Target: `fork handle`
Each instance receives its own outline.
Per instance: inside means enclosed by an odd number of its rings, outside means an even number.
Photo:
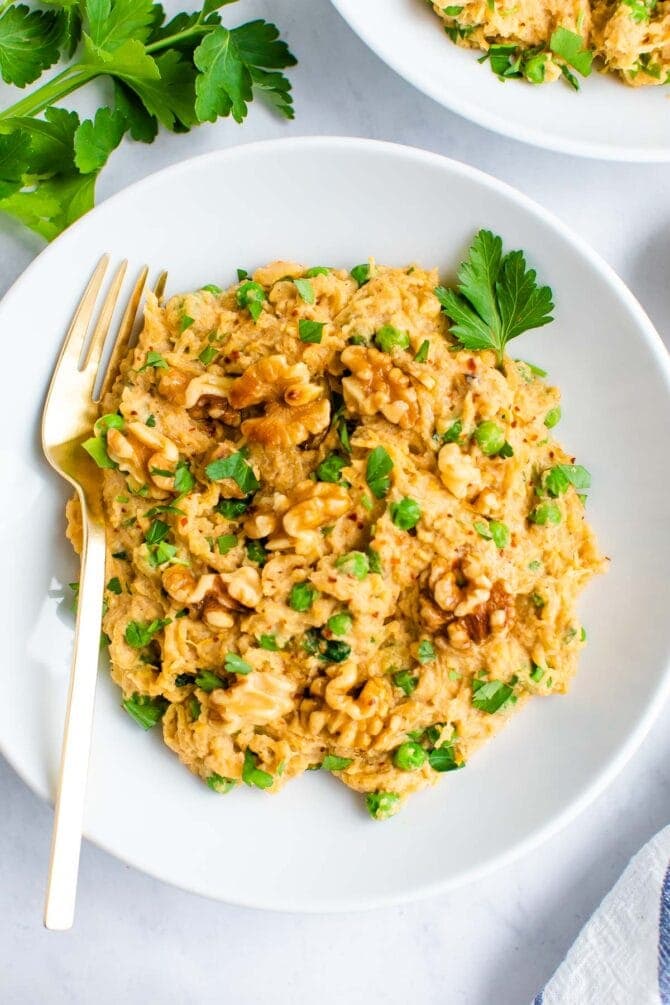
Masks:
[[[45,928],[52,930],[66,930],[72,927],[74,917],[78,872],[93,721],[95,693],[100,646],[100,633],[105,571],[105,529],[87,517],[85,504],[82,499],[83,529],[83,543],[75,636],[61,755],[60,771],[55,810],[44,918]]]

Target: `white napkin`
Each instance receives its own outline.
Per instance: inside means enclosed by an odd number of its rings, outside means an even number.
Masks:
[[[670,825],[651,840],[631,861],[623,875],[582,930],[564,960],[546,986],[535,998],[533,1005],[670,1005]]]

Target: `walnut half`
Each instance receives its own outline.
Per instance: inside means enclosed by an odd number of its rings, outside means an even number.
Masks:
[[[288,447],[297,445],[325,430],[330,420],[330,405],[319,385],[311,383],[309,370],[304,363],[289,365],[283,355],[278,354],[262,358],[247,368],[244,374],[232,383],[228,396],[233,407],[240,409],[265,403],[265,415],[247,419],[242,424],[242,432],[248,440],[257,442],[267,447]]]

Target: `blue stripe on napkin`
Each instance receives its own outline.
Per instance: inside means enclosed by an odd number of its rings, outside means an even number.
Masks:
[[[658,973],[659,990],[662,1005],[670,1005],[670,864],[664,878],[661,895],[659,926],[659,950]]]

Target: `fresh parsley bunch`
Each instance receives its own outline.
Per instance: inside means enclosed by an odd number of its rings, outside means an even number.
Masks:
[[[148,0],[43,0],[40,9],[21,3],[0,3],[0,73],[5,83],[24,89],[61,58],[71,59],[77,51],[80,57],[0,114],[0,211],[10,214],[49,241],[93,206],[96,177],[127,131],[134,140],[152,143],[160,125],[174,132],[185,132],[196,125],[230,115],[241,124],[255,92],[261,91],[284,117],[293,118],[291,84],[282,71],[296,62],[275,25],[258,19],[228,30],[221,22],[219,9],[237,0],[205,0],[200,11],[180,13],[166,23],[162,5]],[[62,99],[97,77],[112,78],[113,101],[97,110],[94,118],[81,121],[77,113],[56,106]]]
[[[499,368],[503,366],[505,347],[508,341],[531,329],[543,326],[552,321],[550,313],[554,307],[551,288],[537,285],[535,270],[527,269],[523,251],[511,251],[504,255],[502,239],[486,230],[480,230],[475,237],[465,260],[459,268],[457,290],[437,286],[435,293],[445,313],[451,320],[450,334],[461,347],[471,350],[492,349],[496,354]]]

